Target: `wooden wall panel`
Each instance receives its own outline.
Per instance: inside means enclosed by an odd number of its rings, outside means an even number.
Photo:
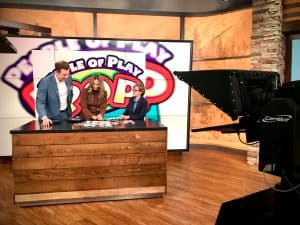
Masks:
[[[196,59],[219,58],[250,55],[251,49],[252,16],[252,9],[246,9],[242,10],[236,11],[229,13],[203,17],[189,17],[185,18],[185,40],[194,40],[193,53],[194,60]]]
[[[32,25],[36,25],[51,28],[52,30],[52,36],[78,37],[93,37],[93,14],[89,12],[76,12],[64,11],[44,10],[26,9],[4,8],[0,8],[0,19],[12,21],[16,22],[27,23]],[[21,34],[29,34],[25,32]]]
[[[250,69],[251,67],[251,60],[249,56],[245,56],[244,58],[227,59],[213,60],[193,61],[193,70],[197,70],[214,69]]]
[[[193,51],[193,61],[192,70],[223,69],[251,69],[251,44],[252,22],[252,9],[245,9],[228,13],[205,17],[187,17],[185,20],[185,39],[190,40],[194,40]],[[231,123],[233,122],[229,116],[220,110],[205,98],[201,96],[198,92],[192,90],[191,103],[191,115],[190,120],[191,128],[198,128]],[[247,149],[247,146],[241,143],[236,134],[224,134],[214,131],[204,132],[190,133],[190,143],[195,144],[216,144],[229,146],[242,149]],[[245,140],[244,135],[242,135],[242,139]]]
[[[97,16],[97,36],[103,38],[118,38],[141,39],[153,39],[180,40],[180,17],[162,16],[140,15],[109,14],[99,13]]]
[[[300,0],[284,0],[282,1],[283,5],[283,22],[286,23],[284,22],[300,21]]]

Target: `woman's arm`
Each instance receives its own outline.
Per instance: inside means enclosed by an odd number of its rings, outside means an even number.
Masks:
[[[100,113],[103,117],[106,111],[107,99],[107,93],[105,90],[104,94],[103,99],[100,103]]]
[[[82,119],[87,120],[88,120],[92,119],[93,115],[88,109],[87,101],[88,95],[87,91],[85,90],[84,89],[81,93],[80,99],[81,98],[80,104],[81,108],[81,114],[80,112]]]

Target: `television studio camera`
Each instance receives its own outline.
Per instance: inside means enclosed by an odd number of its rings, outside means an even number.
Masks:
[[[300,224],[300,81],[294,81],[283,83],[280,82],[280,78],[278,73],[274,72],[243,70],[203,70],[201,71],[174,71],[175,75],[213,103],[221,110],[229,115],[233,120],[238,122],[226,125],[208,127],[192,129],[192,132],[197,132],[215,130],[225,133],[245,133],[248,145],[254,142],[259,142],[259,155],[258,170],[267,173],[280,176],[281,180],[280,183],[269,189],[235,200],[223,203],[217,218],[216,225],[227,224],[247,224],[251,225],[264,224],[289,224],[293,219],[297,221],[296,224]]]

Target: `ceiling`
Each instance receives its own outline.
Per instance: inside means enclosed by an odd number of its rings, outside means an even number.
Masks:
[[[91,0],[87,1],[79,0],[25,0],[0,0],[0,7],[14,7],[31,8],[46,9],[86,11],[103,12],[135,13],[182,15],[186,16],[215,14],[218,13],[225,12],[252,6],[252,0]]]

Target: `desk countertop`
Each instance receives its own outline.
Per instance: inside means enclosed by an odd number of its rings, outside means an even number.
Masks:
[[[158,122],[154,122],[150,120],[140,121],[136,121],[133,123],[126,121],[102,121],[98,124],[91,121],[86,122],[76,121],[56,122],[49,128],[42,128],[37,120],[33,120],[21,126],[11,130],[10,131],[11,134],[39,133],[53,133],[76,132],[102,132],[119,131],[142,130],[166,130],[167,127]]]

